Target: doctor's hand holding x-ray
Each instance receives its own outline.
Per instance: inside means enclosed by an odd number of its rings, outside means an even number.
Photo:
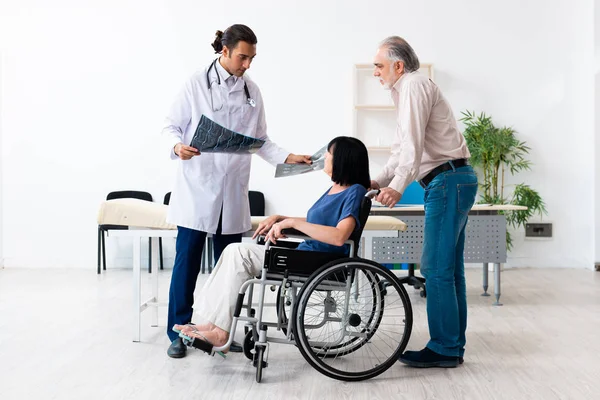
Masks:
[[[189,146],[183,144],[183,143],[179,143],[175,145],[174,151],[177,156],[182,160],[189,160],[193,157],[197,155],[200,155],[200,153],[196,148]]]
[[[195,147],[187,146],[182,143],[178,143],[174,148],[174,153],[182,160],[188,160],[193,157],[201,154]],[[289,154],[284,163],[294,164],[305,163],[310,164],[311,162],[310,156],[306,155],[301,155]]]
[[[186,348],[176,332],[171,330],[175,324],[184,325],[192,321],[193,294],[200,268],[202,254],[207,233],[212,234],[215,264],[224,248],[230,243],[241,242],[241,234],[251,229],[248,191],[251,162],[251,154],[223,153],[202,153],[189,145],[202,115],[226,128],[244,135],[264,140],[264,145],[255,153],[274,166],[281,163],[311,163],[310,156],[293,154],[279,147],[268,138],[263,100],[259,88],[246,74],[256,54],[257,39],[253,31],[245,25],[233,25],[223,32],[218,31],[212,47],[220,56],[187,80],[168,113],[162,131],[171,159],[179,161],[167,214],[167,221],[178,226],[176,254],[170,289],[167,333],[172,343],[168,351],[169,357],[180,358],[186,356]]]

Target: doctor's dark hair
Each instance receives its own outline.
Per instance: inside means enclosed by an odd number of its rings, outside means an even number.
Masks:
[[[353,137],[339,136],[329,142],[327,149],[333,156],[332,175],[332,181],[341,185],[347,185],[360,184],[368,190],[370,186],[369,163],[368,152],[363,142]]]
[[[245,25],[239,24],[235,24],[226,29],[224,32],[218,30],[215,35],[216,35],[214,42],[211,44],[216,53],[221,53],[223,49],[223,46],[227,46],[229,50],[233,50],[240,41],[246,42],[252,45],[257,44],[257,37],[251,29]]]

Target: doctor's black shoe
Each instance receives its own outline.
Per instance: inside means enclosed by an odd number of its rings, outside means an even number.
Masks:
[[[422,351],[407,351],[399,357],[399,361],[412,367],[423,368],[437,367],[446,368],[454,368],[458,366],[459,362],[459,357],[445,356],[437,353],[425,347]]]
[[[178,338],[173,341],[168,349],[167,353],[169,357],[174,358],[182,358],[186,356],[187,347],[186,346],[183,342],[181,338]]]

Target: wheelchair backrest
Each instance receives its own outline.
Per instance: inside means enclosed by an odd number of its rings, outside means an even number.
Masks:
[[[353,232],[349,239],[353,241],[355,245],[354,246],[354,252],[353,257],[356,257],[358,254],[360,239],[369,215],[372,203],[371,199],[365,195],[361,203],[359,214],[359,221],[360,225],[358,229]]]

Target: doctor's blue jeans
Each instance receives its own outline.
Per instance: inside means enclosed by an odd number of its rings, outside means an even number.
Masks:
[[[194,294],[197,279],[200,271],[202,254],[207,233],[179,226],[176,242],[176,255],[171,280],[169,295],[168,311],[167,334],[171,342],[179,337],[171,328],[176,324],[186,324],[191,322],[193,312]],[[241,242],[242,234],[226,235],[221,234],[222,222],[220,218],[216,233],[213,237],[214,253],[214,259],[215,265],[225,247],[229,244]]]
[[[465,232],[469,211],[474,203],[477,192],[477,177],[471,166],[464,166],[437,175],[425,189],[424,202],[425,210],[424,243],[421,264],[421,273],[426,278],[427,304],[427,313],[430,337],[427,347],[434,352],[447,356],[463,356],[466,340],[465,335],[467,324],[466,286],[464,268],[464,254]]]

